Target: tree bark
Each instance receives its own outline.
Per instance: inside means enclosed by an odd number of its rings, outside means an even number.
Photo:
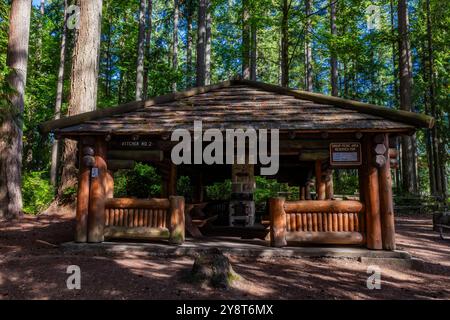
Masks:
[[[178,0],[174,0],[174,8],[173,27],[173,31],[172,52],[172,67],[175,72],[177,72],[178,66],[178,34],[179,12],[179,2]],[[173,92],[177,91],[177,85],[176,80],[172,85],[172,90]]]
[[[311,13],[311,0],[305,0],[305,13],[306,17],[305,26],[305,75],[306,73],[305,82],[305,91],[313,91],[312,64],[312,54],[310,34],[311,25],[311,21],[310,17]]]
[[[251,24],[251,40],[250,61],[250,80],[255,81],[256,81],[257,67],[257,27],[255,21],[253,20]]]
[[[188,88],[192,86],[193,85],[192,74],[192,45],[193,41],[192,32],[192,25],[193,5],[192,0],[188,0],[186,6],[186,35],[187,39],[186,46],[186,80],[187,84],[186,87]]]
[[[411,96],[412,82],[411,57],[408,30],[408,13],[406,0],[398,0],[398,19],[399,41],[399,68],[400,90],[400,110],[412,111],[412,94]],[[415,151],[413,138],[409,136],[402,136],[402,159],[403,187],[405,192],[412,194],[417,194],[417,178],[415,166]]]
[[[22,158],[22,152],[23,146],[22,141],[23,131],[22,127],[23,123],[24,99],[27,71],[29,35],[31,8],[31,0],[13,0],[11,6],[9,25],[10,25],[9,31],[7,51],[7,66],[11,69],[7,78],[8,83],[13,90],[10,94],[8,108],[1,109],[0,119],[0,218],[16,218],[20,216],[22,212],[21,176]]]
[[[249,0],[243,0],[242,3],[242,79],[250,79],[250,32],[249,9]]]
[[[99,59],[102,11],[102,0],[82,0],[79,2],[80,10],[80,25],[74,50],[71,73],[71,81],[68,116],[86,112],[96,110],[97,94],[97,83],[99,68]],[[76,156],[77,145],[75,141],[71,140],[66,140],[64,146],[63,161],[63,167],[58,195],[61,198],[65,190],[75,186],[77,181]]]
[[[196,86],[204,86],[205,84],[206,60],[205,62],[206,50],[206,16],[207,0],[199,0],[198,16],[197,27],[197,44],[196,49],[197,53],[196,60]]]
[[[137,53],[137,60],[136,83],[136,93],[135,98],[137,102],[143,99],[144,93],[143,85],[144,83],[144,62],[145,40],[145,36],[146,14],[146,7],[147,5],[146,0],[140,0],[139,19],[138,44]]]
[[[145,60],[144,58],[144,75],[143,86],[144,84],[143,93],[143,97],[145,100],[148,96],[148,75],[150,68],[150,56],[151,52],[150,47],[152,28],[152,0],[148,0],[146,16],[147,16],[146,20],[147,26],[146,32],[145,49],[145,54],[147,55],[147,59]]]
[[[62,31],[61,38],[60,57],[60,61],[58,73],[57,86],[55,106],[54,120],[61,118],[61,110],[63,95],[64,76],[65,56],[66,44],[67,22],[67,9],[68,5],[67,0],[64,0],[64,15]],[[51,158],[50,180],[52,185],[56,187],[57,181],[57,174],[59,158],[59,140],[54,139],[52,147]]]
[[[211,22],[212,24],[211,18],[210,5],[210,1],[207,2],[206,13],[206,37],[205,46],[206,44],[205,51],[205,85],[210,85],[211,83]]]
[[[338,64],[335,47],[334,48],[334,42],[330,51],[330,56],[331,78],[331,92],[332,96],[338,96]],[[330,0],[330,30],[332,37],[333,42],[337,35],[336,18],[336,0]]]
[[[281,25],[281,86],[288,87],[289,81],[289,69],[288,52],[289,48],[288,29],[288,19],[289,13],[288,0],[283,0],[282,16]]]
[[[433,40],[431,16],[430,0],[426,0],[427,33],[428,78],[427,76],[428,83],[429,99],[431,110],[431,115],[437,120],[435,125],[431,130],[431,139],[432,159],[431,170],[434,175],[433,179],[435,184],[435,190],[434,194],[445,199],[446,188],[445,163],[443,163],[440,150],[441,149],[438,130],[440,123],[439,121],[440,117],[440,113],[437,109],[436,98],[436,90],[434,72],[434,63]]]

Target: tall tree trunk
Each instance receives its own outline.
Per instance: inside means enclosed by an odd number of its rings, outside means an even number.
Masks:
[[[172,67],[175,72],[177,72],[178,66],[178,34],[179,12],[179,2],[178,0],[174,0],[174,9],[173,26],[173,30],[172,51]],[[173,92],[177,91],[177,85],[176,80],[172,85],[172,90]]]
[[[112,56],[111,52],[112,40],[112,28],[113,26],[111,13],[108,13],[108,27],[107,38],[106,59],[106,76],[105,95],[108,99],[109,98],[111,94],[112,70]]]
[[[333,41],[333,45],[330,51],[331,51],[330,63],[331,69],[331,92],[332,96],[338,96],[338,64],[334,42],[337,35],[336,18],[336,0],[330,0],[330,30],[332,37]]]
[[[206,16],[207,0],[199,0],[198,16],[197,27],[197,35],[196,58],[196,86],[205,86],[205,79],[206,63],[205,59],[206,55]]]
[[[306,75],[305,80],[305,89],[308,91],[313,91],[312,58],[311,39],[310,35],[311,27],[311,21],[310,17],[311,13],[311,0],[305,0],[305,13],[306,17],[305,26],[305,71]]]
[[[188,0],[186,4],[186,35],[187,39],[186,46],[186,85],[189,89],[193,84],[192,75],[192,46],[193,42],[192,31],[192,23],[193,9],[193,5],[192,0]]]
[[[394,83],[393,81],[394,89],[394,106],[398,108],[399,96],[398,79],[397,74],[398,76],[397,69],[397,55],[396,57],[397,47],[398,41],[396,41],[394,36],[396,32],[395,31],[394,15],[395,15],[394,1],[390,0],[390,15],[391,33],[393,37],[392,46],[392,65],[393,75]]]
[[[289,83],[289,63],[288,54],[289,48],[288,29],[288,25],[289,11],[288,0],[283,0],[282,16],[281,25],[281,86],[288,87]]]
[[[0,218],[16,218],[20,216],[22,211],[21,175],[23,143],[22,145],[23,128],[24,98],[27,74],[27,65],[30,23],[31,5],[31,0],[13,0],[11,6],[9,25],[9,31],[7,51],[7,66],[11,69],[7,79],[8,83],[14,91],[9,96],[9,103],[8,108],[2,108],[0,116]]]
[[[69,104],[68,115],[70,116],[85,112],[96,110],[97,94],[97,84],[99,69],[99,59],[102,11],[102,0],[80,0],[79,4],[80,10],[80,25],[73,54],[71,73],[71,80]],[[66,140],[64,146],[64,152],[62,157],[63,167],[60,186],[58,192],[60,199],[63,195],[64,191],[75,186],[77,180],[76,171],[77,146],[75,141],[71,140]]]
[[[211,14],[210,1],[207,2],[206,13],[206,27],[205,56],[205,83],[206,85],[210,85],[211,81],[211,35],[212,31],[211,29],[212,25]]]
[[[250,61],[250,79],[254,81],[256,81],[257,67],[257,28],[256,24],[254,20],[252,20],[251,27],[251,40]]]
[[[408,30],[409,23],[408,20],[408,13],[406,0],[398,0],[398,19],[399,41],[399,69],[400,91],[400,110],[412,111],[412,97],[411,93],[412,85],[411,57]],[[409,136],[402,136],[402,159],[403,187],[405,192],[412,194],[417,194],[417,177],[415,167],[415,150],[413,137]]]
[[[426,151],[428,166],[430,186],[430,192],[433,196],[437,194],[435,177],[436,175],[435,171],[433,143],[432,144],[431,130],[426,130],[425,135],[426,147]],[[426,52],[426,44],[424,43],[422,48],[422,69],[424,80],[428,77],[427,69],[426,64],[427,66],[427,60],[425,52]],[[423,97],[424,101],[425,111],[426,114],[430,114],[430,103],[428,95],[428,92],[424,91]]]
[[[138,44],[137,64],[136,77],[136,93],[135,98],[137,102],[143,99],[144,91],[143,87],[144,81],[144,58],[145,42],[146,8],[147,5],[146,0],[140,0],[139,19]]]
[[[242,79],[250,79],[250,24],[249,17],[250,19],[249,8],[249,0],[242,0]]]
[[[60,55],[60,62],[58,72],[57,86],[56,95],[55,108],[54,119],[59,119],[61,116],[61,110],[63,94],[64,76],[65,56],[66,44],[67,22],[67,9],[68,5],[67,0],[64,0],[64,16],[62,30],[61,38]],[[52,185],[56,187],[57,181],[57,174],[59,159],[59,140],[54,139],[52,147],[51,158],[50,180]]]
[[[446,191],[445,163],[443,163],[440,150],[441,150],[438,127],[440,124],[440,114],[437,110],[435,88],[434,66],[433,37],[432,31],[431,16],[430,0],[426,0],[427,35],[428,76],[427,77],[429,97],[431,110],[431,115],[437,120],[435,126],[431,129],[430,139],[431,137],[432,153],[432,171],[434,174],[435,190],[435,194],[444,198]]]
[[[151,49],[150,44],[151,40],[152,26],[152,6],[153,8],[152,0],[148,0],[146,16],[146,22],[147,26],[146,31],[145,50],[145,54],[147,57],[147,59],[144,59],[144,74],[143,87],[144,85],[143,92],[143,97],[145,100],[148,96],[148,77],[150,69],[150,65]]]

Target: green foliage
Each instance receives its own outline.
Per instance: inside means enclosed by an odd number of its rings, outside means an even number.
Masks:
[[[357,170],[335,170],[333,177],[333,185],[335,194],[344,195],[353,195],[359,192],[359,182]]]
[[[132,197],[141,198],[158,197],[161,193],[161,178],[157,173],[155,168],[149,165],[137,163],[133,170],[120,170],[115,173],[115,192],[114,197]]]
[[[299,191],[298,187],[290,186],[286,183],[281,183],[274,179],[268,179],[264,177],[257,176],[255,177],[256,183],[256,189],[254,195],[254,199],[256,204],[264,204],[271,197],[283,196],[288,200],[298,200]]]
[[[311,28],[309,38],[312,47],[314,92],[330,94],[330,54],[335,52],[338,62],[339,96],[398,108],[398,48],[396,27],[397,21],[396,0],[392,12],[389,0],[337,0],[337,36],[330,35],[329,0],[314,0],[312,4]],[[63,16],[63,1],[45,1],[45,15],[40,14],[37,1],[32,9],[25,109],[23,117],[24,145],[23,167],[25,174],[48,170],[50,163],[50,153],[53,137],[40,134],[37,124],[53,118]],[[101,47],[99,73],[98,108],[106,108],[135,99],[138,26],[137,19],[139,1],[103,0]],[[178,68],[172,66],[173,5],[165,0],[153,0],[151,41],[145,63],[148,70],[148,97],[169,93],[175,80],[180,91],[189,86],[195,72],[197,25],[197,1],[180,1]],[[212,31],[211,48],[211,83],[225,80],[240,73],[242,62],[242,0],[211,0]],[[449,39],[450,8],[445,1],[430,0],[435,80],[438,134],[443,146],[442,154],[448,178],[450,154],[449,149],[450,134],[448,113],[450,104],[449,83],[450,58]],[[277,84],[280,79],[280,39],[282,8],[283,0],[249,0],[250,22],[257,29],[257,80]],[[425,1],[413,0],[408,2],[413,73],[413,106],[419,112],[424,112],[429,80],[424,73],[425,67],[427,32]],[[305,24],[304,1],[291,1],[288,17],[290,87],[304,89],[305,69]],[[116,195],[125,196],[131,193],[146,197],[159,192],[160,184],[155,172],[135,169],[131,171],[142,184],[155,186],[148,190],[132,183],[128,172],[118,172],[115,182]],[[6,67],[6,51],[8,38],[10,1],[0,1],[0,110],[8,110],[10,89],[5,80],[9,71]],[[417,134],[420,189],[425,193],[430,193],[426,141],[423,131]],[[276,181],[258,179],[257,202],[263,203],[268,197],[280,193],[294,197],[299,193]],[[67,30],[66,59],[62,115],[66,114],[70,82],[70,76],[75,30]],[[335,186],[336,194],[353,194],[358,188],[357,174],[343,172]],[[370,3],[381,7],[381,29],[367,31],[365,10]],[[192,8],[192,70],[187,73],[187,15],[189,3]],[[210,198],[215,199],[229,198],[232,184],[228,181],[208,187]],[[192,196],[186,177],[178,180],[179,191],[187,197]],[[68,198],[74,198],[74,190],[69,190]]]
[[[22,180],[23,206],[23,211],[28,214],[36,214],[40,212],[48,206],[54,197],[54,190],[50,183],[49,184],[48,179],[46,176],[47,172],[41,171],[31,171],[33,172],[28,172],[23,175]]]
[[[232,188],[231,180],[229,179],[228,179],[223,182],[217,182],[212,185],[206,187],[206,194],[209,200],[227,200],[229,199],[231,194]]]
[[[191,185],[191,181],[189,177],[187,176],[182,176],[178,178],[176,189],[177,189],[177,194],[184,197],[187,203],[192,201],[193,192],[193,189]]]

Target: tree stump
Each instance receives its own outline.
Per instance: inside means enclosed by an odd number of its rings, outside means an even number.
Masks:
[[[227,289],[231,287],[234,281],[239,280],[240,276],[234,271],[227,257],[217,248],[214,248],[207,251],[197,254],[191,271],[191,277],[193,281],[210,284],[213,287]]]

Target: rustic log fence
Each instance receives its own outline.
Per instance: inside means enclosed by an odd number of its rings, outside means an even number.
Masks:
[[[170,243],[179,244],[184,243],[185,235],[184,206],[184,197],[172,196],[167,199],[146,199],[116,198],[106,199],[105,204],[105,221],[104,234],[105,238],[114,239],[168,239]]]
[[[366,237],[364,205],[362,202],[350,200],[346,201],[322,200],[287,201],[283,198],[271,198],[269,201],[271,245],[277,247],[286,246],[288,242],[310,244],[357,244],[361,245],[365,244]]]

